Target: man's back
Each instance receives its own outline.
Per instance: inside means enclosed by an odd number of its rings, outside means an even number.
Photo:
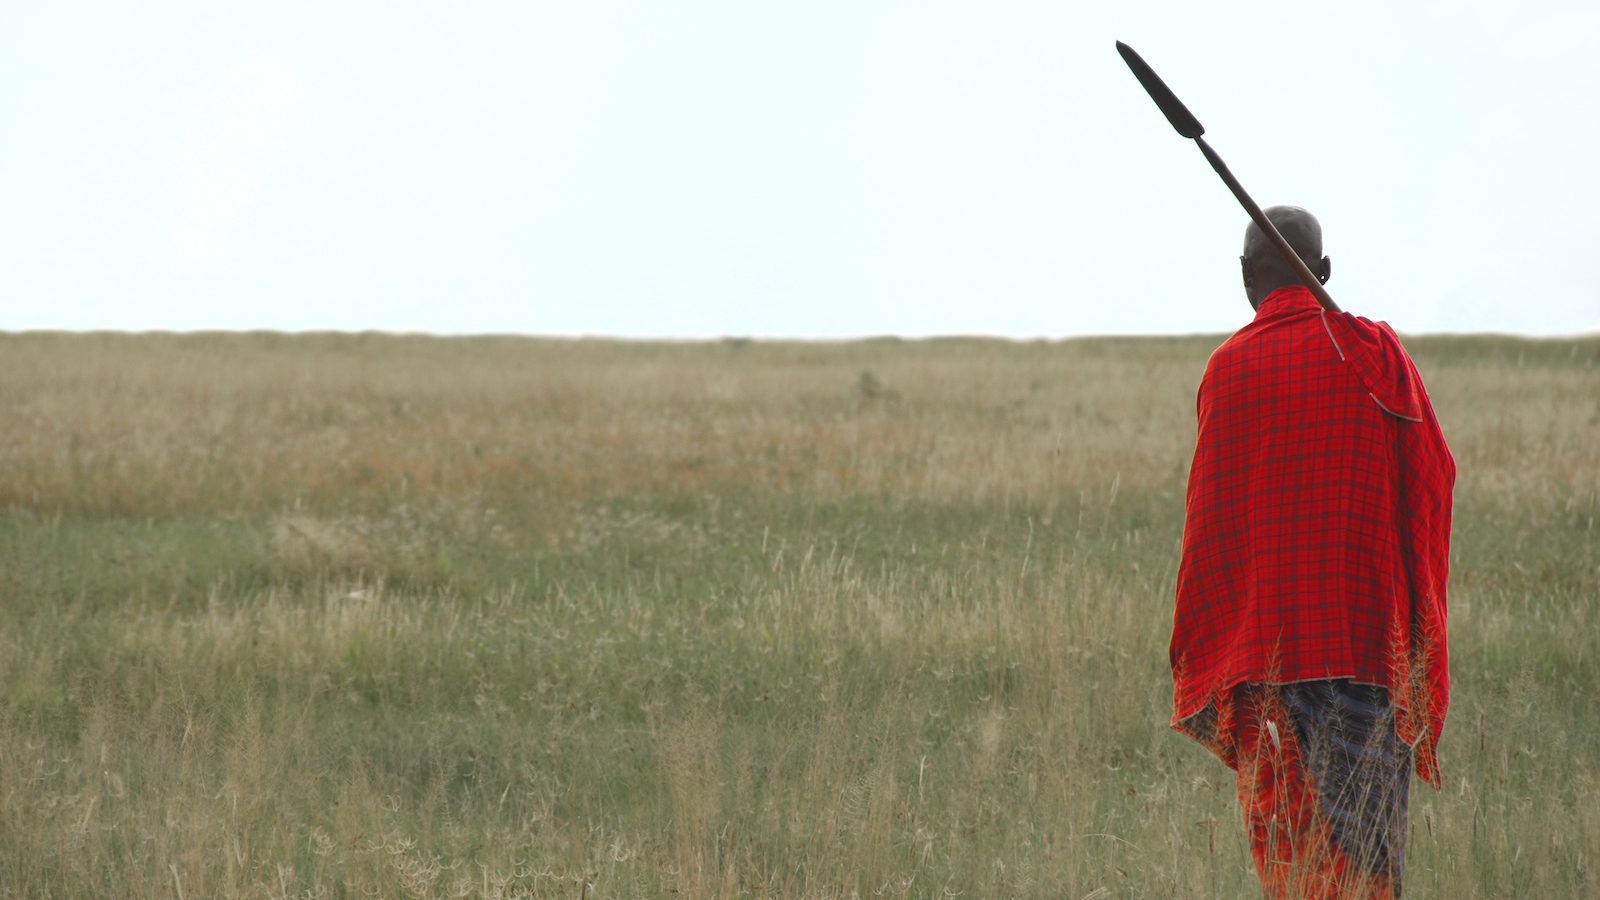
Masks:
[[[1454,470],[1429,410],[1425,416],[1402,417],[1427,401],[1408,359],[1388,331],[1352,316],[1324,314],[1309,291],[1290,286],[1261,302],[1255,320],[1213,353],[1199,389],[1197,446],[1190,477],[1171,654],[1175,678],[1175,724],[1181,727],[1239,682],[1285,683],[1338,677],[1388,688],[1404,711],[1407,742],[1431,729],[1430,708],[1442,715],[1446,681],[1443,672],[1443,557],[1418,560],[1404,530],[1421,524],[1435,540],[1439,516],[1413,523],[1416,499],[1406,487],[1422,471],[1434,477],[1421,488],[1435,507],[1443,485],[1444,544],[1448,541],[1448,493]],[[1430,739],[1418,766],[1432,777],[1435,769]],[[1435,648],[1413,631],[1419,621],[1440,637]],[[1200,728],[1185,728],[1211,745],[1216,738]],[[1374,351],[1391,356],[1373,362]]]

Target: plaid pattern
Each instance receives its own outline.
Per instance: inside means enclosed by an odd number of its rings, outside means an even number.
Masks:
[[[1438,785],[1436,746],[1448,703],[1445,589],[1454,465],[1416,370],[1389,327],[1347,314],[1325,314],[1307,288],[1280,289],[1261,303],[1254,320],[1213,353],[1199,387],[1197,444],[1189,481],[1171,655],[1175,686],[1174,726],[1200,740],[1237,769],[1228,722],[1231,687],[1246,682],[1279,684],[1336,678],[1385,687],[1394,701],[1396,732],[1415,747],[1417,773]]]

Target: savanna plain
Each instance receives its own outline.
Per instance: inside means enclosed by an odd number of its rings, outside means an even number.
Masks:
[[[1172,730],[1166,651],[1198,377],[1218,337],[1019,343],[979,340],[671,344],[361,335],[0,335],[0,895],[39,897],[1251,897],[1256,890],[1228,769]],[[1406,896],[1600,898],[1600,339],[1410,338],[1458,463],[1450,629],[1455,695],[1442,746],[1444,790],[1413,785]]]

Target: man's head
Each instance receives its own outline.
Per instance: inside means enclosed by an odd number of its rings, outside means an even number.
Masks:
[[[1252,222],[1247,228],[1240,262],[1243,281],[1250,304],[1255,309],[1270,294],[1283,287],[1303,283],[1295,271],[1282,256],[1269,237]],[[1321,227],[1315,217],[1302,208],[1291,206],[1274,206],[1263,211],[1267,218],[1282,235],[1321,282],[1326,283],[1331,274],[1331,260],[1322,254]]]

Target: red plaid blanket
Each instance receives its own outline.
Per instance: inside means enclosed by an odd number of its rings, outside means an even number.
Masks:
[[[1290,286],[1264,299],[1254,320],[1212,354],[1199,388],[1197,446],[1190,474],[1171,654],[1175,685],[1175,725],[1238,767],[1228,734],[1230,687],[1243,682],[1285,683],[1345,677],[1389,689],[1400,737],[1416,748],[1417,773],[1436,786],[1440,780],[1436,750],[1448,703],[1446,584],[1454,464],[1417,371],[1389,326],[1343,313],[1324,313],[1306,288]]]

